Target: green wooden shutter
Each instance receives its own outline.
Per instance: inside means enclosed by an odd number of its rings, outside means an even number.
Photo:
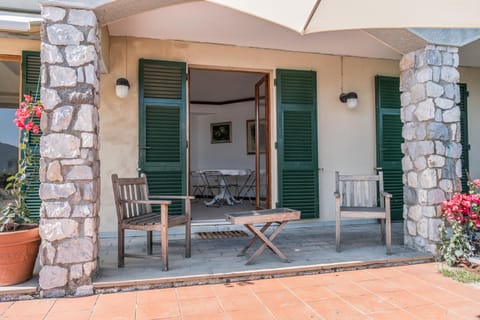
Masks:
[[[392,194],[391,207],[392,220],[401,220],[403,216],[403,187],[402,174],[403,176],[402,162],[403,154],[401,150],[401,144],[403,143],[402,132],[403,125],[400,116],[401,105],[400,101],[399,78],[397,77],[375,76],[376,106],[376,125],[377,147],[377,166],[382,168],[384,175],[384,190]]]
[[[181,62],[159,61],[141,59],[139,71],[140,85],[140,119],[139,166],[142,172],[147,174],[149,190],[152,195],[186,195],[186,189],[186,64]],[[168,210],[170,214],[180,214],[183,210],[183,201],[174,201]]]
[[[28,185],[25,190],[26,192],[26,200],[27,206],[30,211],[30,218],[38,220],[41,203],[39,196],[39,187],[40,183],[39,178],[39,171],[40,153],[39,148],[41,132],[35,135],[32,131],[28,133],[22,132],[22,134],[26,134],[28,138],[27,147],[32,156],[32,164],[27,167],[27,177]],[[40,68],[41,64],[39,52],[25,51],[22,54],[22,94],[28,94],[34,98],[34,101],[40,99],[39,95],[40,89]],[[36,125],[40,123],[39,119],[35,118]]]
[[[469,169],[469,152],[470,148],[468,136],[468,118],[467,103],[468,93],[466,84],[462,83],[459,84],[460,92],[460,101],[459,105],[461,113],[460,123],[461,129],[461,135],[462,153],[461,157],[462,167],[462,178],[461,176],[462,189],[463,193],[468,191],[468,185],[467,185]]]
[[[302,218],[319,218],[317,145],[316,90],[316,73],[312,71],[284,70],[278,69],[276,73],[277,97],[277,126],[278,134],[277,138],[278,150],[278,175],[279,183],[278,206],[300,210]]]

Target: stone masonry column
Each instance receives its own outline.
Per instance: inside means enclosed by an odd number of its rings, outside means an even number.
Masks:
[[[40,123],[43,134],[40,144],[40,197],[42,201],[40,227],[42,242],[39,253],[41,268],[39,282],[42,297],[50,297],[72,295],[87,295],[93,293],[92,279],[97,268],[98,242],[100,176],[98,150],[99,52],[99,40],[96,14],[90,10],[51,6],[47,3],[42,6],[43,27],[41,35],[41,74],[42,80],[41,99],[46,109]]]
[[[438,228],[441,222],[441,203],[450,197],[452,193],[461,189],[461,158],[462,147],[460,143],[460,109],[457,104],[460,100],[460,94],[458,85],[459,75],[457,69],[459,61],[458,54],[458,48],[433,45],[428,45],[424,48],[407,54],[400,60],[401,82],[400,87],[401,93],[401,117],[403,124],[403,133],[404,142],[402,149],[404,156],[402,163],[403,169],[404,195],[405,245],[427,251],[432,253],[436,253],[436,244],[439,240],[439,232]]]

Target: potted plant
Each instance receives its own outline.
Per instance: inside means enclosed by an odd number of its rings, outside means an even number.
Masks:
[[[34,118],[40,118],[43,112],[43,106],[40,101],[34,102],[32,97],[25,95],[24,100],[21,104],[20,108],[16,110],[14,122],[21,131],[21,138],[19,146],[21,155],[17,172],[13,175],[7,178],[7,184],[5,188],[13,200],[6,203],[0,210],[0,285],[4,286],[24,282],[32,277],[33,270],[40,243],[40,239],[38,225],[29,218],[30,212],[26,203],[26,188],[28,188],[28,174],[27,167],[32,164],[32,155],[27,146],[29,132],[38,133],[40,128],[34,122]]]

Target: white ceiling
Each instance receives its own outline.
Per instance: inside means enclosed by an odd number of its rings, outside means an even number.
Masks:
[[[109,24],[110,34],[116,36],[127,36],[224,44],[305,52],[353,56],[392,59],[398,59],[402,56],[395,50],[375,38],[371,34],[361,30],[339,31],[314,33],[303,36],[294,31],[259,18],[225,7],[204,1],[198,1],[161,8],[134,15]],[[460,64],[464,66],[480,66],[480,41],[477,41],[460,49]]]
[[[232,100],[253,98],[255,94],[255,85],[264,75],[260,73],[223,71],[192,69],[190,71],[190,101],[201,101],[213,103],[224,103]]]

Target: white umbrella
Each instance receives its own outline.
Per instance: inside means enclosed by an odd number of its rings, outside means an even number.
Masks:
[[[480,9],[480,1],[476,0],[206,0],[211,2],[229,7],[273,22],[303,34],[316,32],[344,30],[399,28],[480,28],[480,20],[478,16]]]

